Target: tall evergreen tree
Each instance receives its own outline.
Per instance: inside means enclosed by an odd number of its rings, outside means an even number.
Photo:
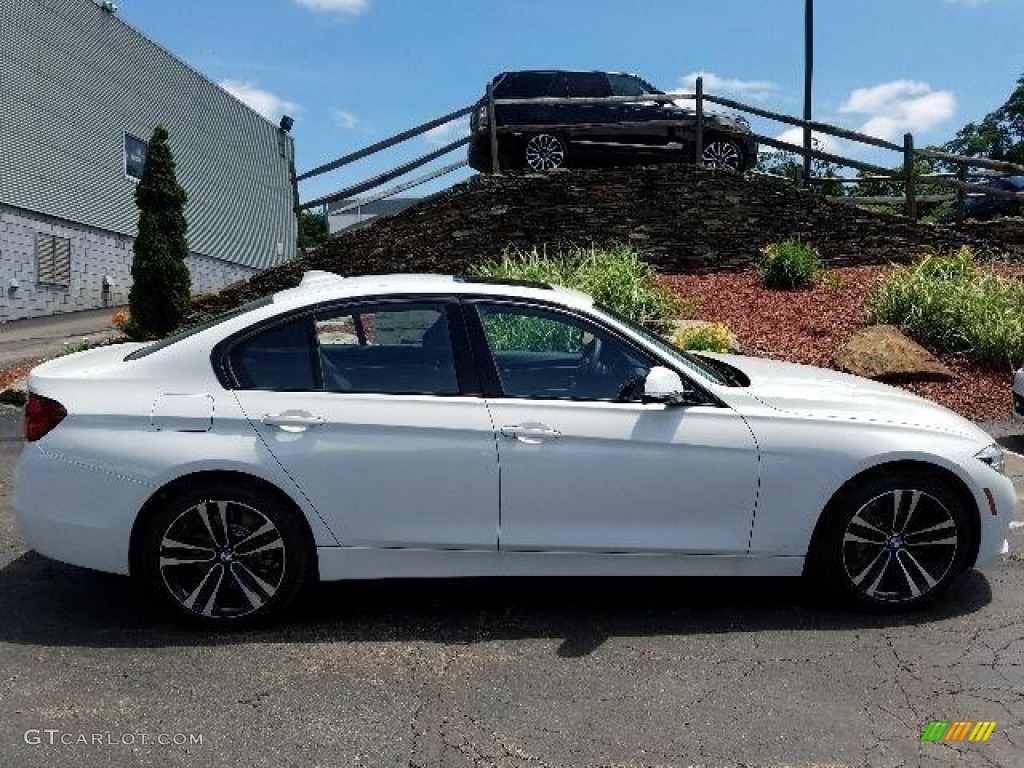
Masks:
[[[148,338],[165,336],[180,325],[189,307],[191,284],[189,271],[185,261],[188,254],[186,217],[184,211],[188,195],[176,180],[175,163],[168,142],[168,134],[163,126],[157,126],[149,141],[144,171],[135,192],[135,200],[140,213],[132,267],[133,284],[129,294],[131,320],[138,334]]]

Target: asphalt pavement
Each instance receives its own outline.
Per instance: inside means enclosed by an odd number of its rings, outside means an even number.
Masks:
[[[133,581],[50,562],[26,550],[13,522],[10,504],[12,462],[21,447],[19,411],[0,408],[0,766],[15,768],[118,766],[267,766],[805,766],[1016,766],[1024,764],[1024,566],[1018,539],[1011,558],[984,573],[970,572],[934,608],[897,616],[854,613],[829,606],[797,579],[517,579],[334,584],[313,590],[285,622],[269,629],[217,635],[182,628],[167,619]],[[927,743],[920,736],[931,720],[996,721],[986,743]]]

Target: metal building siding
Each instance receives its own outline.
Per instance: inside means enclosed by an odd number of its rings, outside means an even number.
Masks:
[[[293,150],[289,137],[281,144],[279,128],[115,17],[102,11],[92,0],[0,0],[0,203],[134,236],[138,217],[133,195],[136,183],[124,175],[124,133],[148,140],[158,122],[167,128],[180,182],[188,193],[189,247],[197,253],[262,270],[294,256],[297,231],[288,157]]]

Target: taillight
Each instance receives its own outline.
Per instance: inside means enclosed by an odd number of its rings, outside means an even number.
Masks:
[[[476,115],[476,130],[482,130],[487,129],[489,125],[488,106],[483,105],[478,108]]]
[[[32,393],[30,393],[25,408],[25,439],[29,442],[37,441],[46,435],[66,417],[67,412],[63,405],[55,400]]]

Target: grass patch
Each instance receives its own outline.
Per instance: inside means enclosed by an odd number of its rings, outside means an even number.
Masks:
[[[999,276],[991,264],[981,265],[969,248],[964,247],[953,253],[927,256],[906,267],[899,267],[869,290],[867,305],[870,322],[897,325],[920,343],[936,350],[959,354],[988,365],[1015,368],[1024,362],[1024,285],[1020,281]]]
[[[764,287],[788,290],[809,288],[817,281],[823,270],[823,264],[816,248],[797,239],[790,239],[770,244],[762,249],[758,269]]]
[[[672,337],[672,343],[681,349],[693,351],[707,351],[719,353],[729,353],[733,349],[731,332],[725,323],[718,322],[710,325],[689,327],[678,330]]]
[[[626,246],[617,245],[605,248],[588,248],[576,247],[550,255],[544,250],[508,250],[501,257],[484,263],[473,269],[473,273],[484,277],[538,281],[580,290],[593,296],[597,302],[656,331],[666,331],[675,318],[697,312],[697,303],[681,299],[658,282],[654,269],[640,258],[636,251]]]

